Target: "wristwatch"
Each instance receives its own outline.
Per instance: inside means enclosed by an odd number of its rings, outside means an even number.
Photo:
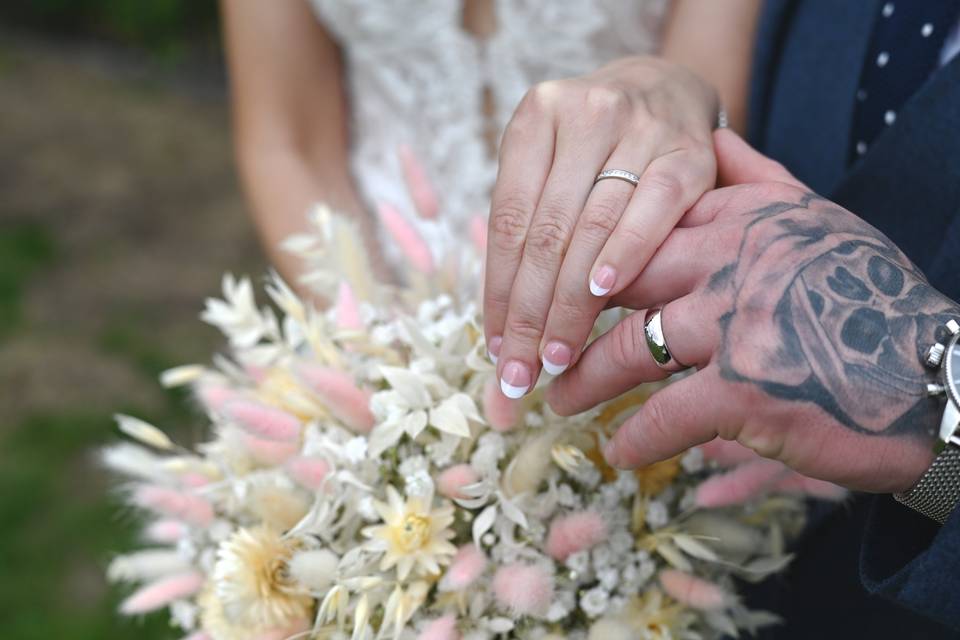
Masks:
[[[960,500],[960,344],[960,323],[951,319],[944,326],[951,337],[946,344],[936,343],[929,348],[925,355],[925,366],[939,371],[941,382],[927,384],[927,394],[932,397],[946,396],[946,403],[938,435],[934,445],[934,450],[937,456],[931,466],[914,487],[903,493],[893,494],[896,500],[941,523],[945,522]]]

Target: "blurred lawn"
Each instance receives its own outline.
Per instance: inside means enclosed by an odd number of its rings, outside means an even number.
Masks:
[[[218,335],[197,319],[205,295],[216,293],[223,270],[260,275],[263,266],[236,187],[231,162],[223,78],[217,63],[198,62],[179,29],[215,39],[212,2],[117,0],[37,0],[0,3],[0,145],[0,487],[0,637],[21,640],[179,638],[162,613],[142,620],[121,620],[113,613],[125,590],[106,585],[102,575],[113,554],[136,548],[139,526],[135,515],[121,506],[120,490],[97,465],[96,449],[118,439],[111,416],[118,411],[149,419],[188,444],[203,437],[203,422],[180,393],[161,390],[155,378],[164,367],[205,360],[222,344]]]
[[[147,49],[156,54],[168,57],[182,57],[186,49],[202,41],[217,40],[217,3],[211,0],[4,0],[0,5],[0,24],[20,25],[55,36],[92,36]]]

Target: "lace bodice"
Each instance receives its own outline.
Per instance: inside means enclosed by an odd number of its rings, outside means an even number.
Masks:
[[[496,140],[527,88],[541,81],[584,74],[617,57],[655,51],[667,0],[494,0],[496,31],[484,41],[464,30],[460,0],[310,0],[317,14],[344,51],[351,110],[352,169],[361,193],[371,205],[386,201],[414,220],[414,208],[403,180],[398,148],[408,146],[420,160],[439,195],[441,216],[439,222],[414,221],[428,240],[441,237],[435,225],[453,224],[465,229],[470,215],[486,213],[496,170],[495,156],[488,144],[491,132]]]

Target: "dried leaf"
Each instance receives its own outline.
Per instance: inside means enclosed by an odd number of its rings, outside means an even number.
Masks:
[[[116,414],[114,417],[118,424],[120,431],[129,437],[154,448],[166,451],[174,450],[175,446],[168,436],[156,427],[140,419],[122,414]]]
[[[497,513],[497,505],[490,505],[475,519],[472,528],[473,539],[475,544],[479,547],[481,546],[481,538],[493,525],[496,519]]]

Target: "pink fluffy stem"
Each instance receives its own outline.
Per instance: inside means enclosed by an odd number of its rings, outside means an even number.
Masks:
[[[775,490],[787,493],[796,493],[830,501],[840,501],[846,498],[848,494],[847,490],[835,484],[825,481],[807,477],[795,472],[791,472],[776,484]]]
[[[359,307],[355,296],[353,290],[347,282],[343,281],[339,285],[335,308],[335,315],[337,327],[346,330],[361,330],[363,326],[361,319]]]
[[[287,471],[294,480],[306,488],[315,491],[319,490],[322,486],[324,480],[330,471],[330,464],[325,460],[320,458],[304,457],[299,457],[288,460],[285,466]]]
[[[351,429],[359,433],[367,433],[374,427],[375,419],[369,407],[369,394],[357,386],[352,376],[344,372],[330,368],[304,364],[297,367],[298,376],[321,398],[333,415]]]
[[[715,584],[678,570],[672,569],[666,569],[660,572],[659,578],[661,585],[666,593],[679,602],[693,608],[710,611],[723,608],[728,602],[728,596],[720,587]]]
[[[417,637],[417,640],[459,640],[461,637],[456,627],[456,617],[450,613],[427,624]]]
[[[189,572],[159,579],[139,589],[121,603],[120,612],[125,615],[135,615],[147,613],[161,608],[176,600],[194,595],[201,589],[204,583],[204,576],[198,572]]]
[[[430,275],[434,270],[434,263],[432,253],[423,239],[412,225],[393,206],[384,203],[379,206],[378,210],[381,221],[397,245],[416,270],[426,275]]]
[[[198,496],[168,488],[155,485],[142,485],[135,490],[132,497],[133,504],[170,518],[184,521],[197,526],[205,528],[211,523],[214,517],[214,510],[210,503]]]
[[[477,252],[481,255],[485,254],[487,242],[487,220],[485,215],[476,214],[470,218],[470,223],[469,230],[470,238]]]
[[[254,437],[270,441],[291,443],[298,441],[301,433],[301,425],[299,420],[290,413],[264,404],[248,400],[236,400],[225,404],[221,412],[229,419]]]
[[[398,154],[407,186],[418,214],[421,218],[432,220],[438,217],[439,208],[438,199],[434,188],[428,177],[425,169],[419,159],[407,145],[401,145],[398,150]]]
[[[728,472],[708,478],[697,487],[695,497],[697,506],[707,508],[715,508],[743,504],[769,491],[789,471],[783,464],[772,460],[759,459],[739,466]]]

